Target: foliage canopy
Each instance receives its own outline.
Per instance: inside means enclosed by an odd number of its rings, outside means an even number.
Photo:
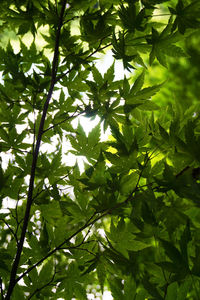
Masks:
[[[0,93],[0,146],[1,156],[0,179],[0,230],[0,284],[1,296],[3,300],[32,299],[87,299],[90,290],[99,289],[102,294],[105,289],[110,290],[114,299],[137,300],[199,299],[200,283],[200,160],[199,77],[200,52],[198,48],[200,20],[200,2],[195,0],[168,1],[164,0],[98,0],[42,0],[1,0]],[[97,62],[109,49],[115,61],[103,73],[98,70]],[[79,120],[74,127],[73,122],[83,116],[89,120],[99,117],[99,123],[86,134]],[[71,164],[71,156],[84,157],[84,171],[80,171],[78,163]],[[118,61],[122,62],[125,71],[120,80],[116,80]],[[105,140],[100,137],[109,128],[111,137]]]

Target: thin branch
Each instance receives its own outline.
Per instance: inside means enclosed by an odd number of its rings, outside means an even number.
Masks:
[[[19,227],[21,222],[19,221],[18,214],[18,206],[20,198],[20,189],[18,192],[18,197],[15,208],[15,220],[17,225],[16,226],[15,234],[17,235]],[[22,220],[23,222],[23,219]]]
[[[93,223],[88,230],[82,241],[82,245],[84,243],[86,239],[90,232],[93,225]]]
[[[76,110],[72,116],[69,116],[63,120],[55,124],[44,130],[43,129],[43,133],[44,133],[58,126],[59,125],[64,123],[69,120],[82,114],[86,112],[84,111],[83,111],[79,113],[76,115],[75,114],[77,110]]]
[[[0,220],[2,220],[4,223],[8,228],[16,241],[17,245],[18,245],[19,242],[16,234],[10,226],[6,221],[7,220],[1,219]]]
[[[32,270],[42,263],[44,261],[49,257],[59,250],[61,250],[63,246],[67,243],[79,233],[81,232],[88,227],[95,224],[96,222],[106,216],[113,212],[113,210],[114,210],[122,206],[128,202],[128,201],[132,200],[133,194],[136,190],[138,188],[135,188],[133,192],[129,195],[125,201],[119,203],[113,207],[104,211],[100,214],[98,212],[94,212],[94,213],[85,224],[81,227],[74,233],[59,245],[52,250],[45,256],[36,263],[29,268],[22,274],[16,279],[16,283],[17,282],[20,280]],[[94,216],[96,215],[99,214],[99,216],[97,216],[93,221]]]
[[[63,24],[67,24],[67,23],[76,19],[80,18],[80,16],[73,16],[73,17],[65,21]]]
[[[15,220],[17,224],[17,230],[19,226],[22,222],[23,221],[23,217],[20,221],[18,218],[17,212],[16,208],[15,211],[16,217],[13,213],[13,210],[11,209],[9,209],[10,213]]]
[[[79,233],[83,231],[85,229],[95,224],[97,221],[110,214],[115,210],[121,207],[131,201],[134,197],[134,193],[138,191],[139,187],[139,182],[142,176],[143,171],[148,162],[149,161],[156,150],[151,153],[151,154],[147,159],[144,164],[144,166],[140,173],[137,183],[135,187],[128,197],[122,202],[116,204],[115,206],[105,210],[106,211],[98,212],[94,212],[94,213],[88,220],[85,224],[69,237],[59,245],[52,250],[45,256],[36,263],[29,268],[15,280],[17,282],[20,280],[35,268],[38,266],[48,258],[53,255],[53,254],[59,250],[63,249],[63,246],[67,243]],[[83,244],[84,240],[80,243]],[[93,218],[97,216],[95,219]],[[70,247],[66,248],[69,249],[69,248]],[[90,228],[88,231],[89,232]],[[78,246],[74,247],[75,248]]]
[[[14,150],[19,152],[22,153],[32,154],[32,152],[31,151],[23,150],[10,146],[5,145],[1,145],[2,148],[8,148],[8,150]]]
[[[29,268],[22,274],[16,279],[16,283],[20,280],[32,270],[42,263],[44,261],[49,257],[59,250],[61,250],[66,243],[67,243],[79,233],[83,231],[85,229],[95,224],[97,221],[110,214],[115,210],[125,205],[133,199],[134,195],[134,194],[138,189],[139,182],[140,180],[145,167],[153,154],[156,151],[153,151],[150,156],[149,155],[146,161],[145,160],[144,166],[140,173],[136,186],[126,199],[122,202],[118,203],[114,206],[104,211],[100,212],[95,211],[85,224],[81,227],[69,237],[65,240],[59,245],[52,250],[50,252]],[[95,219],[93,218],[97,215],[98,215]]]
[[[16,279],[16,283],[20,280],[32,270],[42,263],[44,261],[49,257],[53,255],[53,254],[59,250],[61,250],[63,246],[67,243],[74,237],[79,233],[81,232],[89,226],[93,224],[100,219],[101,219],[101,216],[98,217],[92,221],[92,220],[95,216],[98,213],[96,212],[95,211],[85,224],[81,227],[73,234],[65,240],[63,242],[48,253],[36,263],[30,267],[22,274]]]
[[[33,106],[33,111],[34,119],[33,132],[33,136],[32,151],[32,152],[34,156],[35,148],[36,134],[36,124],[35,109],[35,101],[34,99]]]
[[[98,52],[99,52],[113,45],[111,44],[113,43],[110,43],[106,45],[101,47],[103,40],[110,36],[110,34],[102,38],[101,39],[97,48],[84,59],[83,59],[86,63],[88,59]],[[67,75],[79,65],[79,63],[76,64],[69,69],[67,69],[69,70],[60,75],[56,78],[56,83],[61,79]],[[125,34],[129,31],[128,30],[123,33]]]
[[[51,284],[54,280],[56,272],[55,272],[52,277],[50,281],[45,284],[41,287],[36,289],[29,297],[28,300],[29,300],[35,295],[43,289],[48,286],[51,285]]]
[[[47,112],[50,100],[51,100],[55,84],[56,84],[56,78],[58,65],[59,51],[59,45],[61,30],[63,23],[63,18],[67,0],[64,0],[62,6],[58,25],[55,44],[53,61],[52,66],[51,81],[48,93],[46,100],[44,104],[43,111],[40,123],[37,139],[36,145],[34,150],[32,164],[30,177],[28,194],[24,219],[21,235],[16,254],[14,261],[11,268],[10,279],[6,297],[5,296],[5,300],[10,300],[13,290],[17,282],[16,277],[17,272],[24,243],[26,233],[30,216],[30,212],[32,204],[33,199],[32,198],[34,186],[35,173],[40,146],[42,138],[43,130]]]
[[[46,192],[44,191],[48,190],[54,186],[52,185],[48,186],[50,187],[46,187],[46,188],[39,191],[37,193],[33,198],[33,202],[42,192]],[[54,184],[57,184],[58,182],[63,180],[69,176],[69,173],[65,175],[55,181]],[[69,186],[68,188],[70,188]],[[65,189],[67,189],[66,187]]]
[[[38,191],[36,195],[32,198],[33,201],[42,193],[46,191],[46,189],[41,189],[43,190]]]
[[[86,63],[88,59],[98,52],[103,50],[107,48],[113,44],[111,43],[110,43],[102,47],[101,46],[102,42],[107,36],[103,38],[102,38],[100,42],[98,47],[84,59]],[[78,63],[76,64],[69,69],[67,69],[69,70],[60,75],[56,78],[56,82],[57,82],[64,77],[69,74],[72,70],[76,68],[79,64]]]
[[[74,246],[74,247],[67,248],[68,250],[72,249],[76,250],[80,250],[85,251],[92,255],[96,257],[96,254],[85,248],[82,248]]]

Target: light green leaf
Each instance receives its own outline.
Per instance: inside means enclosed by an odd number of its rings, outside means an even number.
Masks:
[[[145,74],[145,70],[143,70],[141,74],[138,76],[130,90],[130,95],[134,94],[133,95],[140,91],[144,83]]]
[[[138,108],[140,110],[146,111],[150,111],[159,110],[160,108],[157,104],[150,100],[146,100],[148,101],[144,101]]]
[[[160,89],[163,84],[159,84],[161,85],[156,85],[151,87],[145,88],[141,90],[134,95],[130,95],[126,97],[126,103],[129,104],[134,104],[136,101],[141,100],[145,100],[149,99],[157,93]]]
[[[133,240],[133,241],[129,243],[127,248],[129,249],[127,250],[137,251],[135,252],[142,250],[151,246],[152,245],[150,245],[138,240]]]
[[[93,65],[92,72],[93,78],[95,82],[99,85],[102,83],[103,79],[102,75],[101,74],[98,69],[94,66]]]
[[[89,132],[88,137],[88,143],[90,147],[93,147],[98,144],[98,143],[100,139],[100,124],[98,124]]]

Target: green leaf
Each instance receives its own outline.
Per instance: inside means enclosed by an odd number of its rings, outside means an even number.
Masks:
[[[141,103],[141,104],[138,108],[139,110],[146,111],[152,111],[160,109],[160,108],[157,104],[150,100],[146,100],[148,101],[143,101],[143,103]]]
[[[172,299],[176,300],[177,298],[177,294],[178,286],[177,282],[173,282],[175,283],[171,283],[167,288],[167,291],[166,300],[170,300]]]
[[[191,281],[189,280],[187,280],[183,282],[179,287],[178,295],[177,296],[177,300],[186,299],[188,292],[189,291],[191,286]]]
[[[122,285],[120,281],[121,280],[119,280],[116,278],[110,278],[109,280],[109,284],[111,291],[111,293],[114,299],[116,299],[123,300],[124,298],[124,296],[122,292]]]
[[[130,276],[126,278],[124,282],[124,299],[126,300],[130,300],[134,299],[134,298],[136,295],[136,284],[133,278],[133,277]]]
[[[161,267],[162,270],[165,270],[171,273],[179,273],[180,271],[181,270],[177,269],[176,265],[172,263],[167,261],[163,261],[163,262],[156,263],[157,265]]]
[[[161,85],[156,85],[151,87],[145,88],[141,90],[134,95],[130,95],[126,97],[126,103],[128,104],[132,104],[139,100],[145,100],[149,99],[158,92],[163,84],[159,84]]]
[[[167,256],[170,258],[177,267],[177,270],[181,270],[182,268],[183,275],[186,272],[188,272],[188,266],[186,262],[184,261],[183,257],[178,249],[171,243],[162,239],[160,239],[161,243],[163,246]]]
[[[180,245],[181,252],[184,259],[188,264],[188,243],[192,240],[190,228],[190,224],[189,221],[188,221],[181,236]]]
[[[101,74],[95,66],[93,66],[92,70],[92,74],[95,82],[99,85],[102,83],[103,79],[102,75]]]
[[[200,251],[199,253],[200,247],[196,245],[195,248],[195,255],[193,263],[192,273],[197,276],[200,277],[200,270],[199,266],[200,258]]]
[[[50,261],[46,262],[39,273],[38,281],[41,282],[41,281],[46,282],[50,279],[51,279],[51,278],[53,274],[53,264],[52,260],[48,260]]]
[[[156,288],[154,284],[153,284],[146,278],[144,278],[143,281],[144,287],[148,292],[149,294],[159,300],[163,299],[162,298],[162,297],[159,292],[157,288]]]
[[[106,271],[105,264],[107,262],[103,261],[105,260],[101,261],[101,257],[99,263],[98,261],[97,270],[97,274],[99,282],[101,289],[102,295],[104,291],[104,285],[107,273],[106,275]]]
[[[101,134],[100,128],[100,124],[98,124],[92,129],[93,130],[89,132],[88,139],[88,144],[91,146],[89,147],[93,147],[99,143],[100,137],[100,132]]]
[[[113,64],[109,67],[104,75],[104,81],[113,82],[115,76],[114,73],[114,67],[115,65],[113,61]]]
[[[169,135],[165,129],[158,123],[159,127],[160,134],[162,138],[165,142],[169,142]]]
[[[74,286],[75,294],[78,298],[78,299],[82,300],[86,300],[88,299],[87,297],[85,288],[79,283],[76,283]]]
[[[139,75],[135,81],[133,86],[132,86],[130,90],[130,94],[135,94],[140,91],[144,83],[145,74],[145,70],[144,69],[140,75]]]
[[[61,198],[60,193],[59,195],[59,191],[56,184],[55,183],[52,187],[54,188],[51,190],[51,193],[54,199],[59,201]]]

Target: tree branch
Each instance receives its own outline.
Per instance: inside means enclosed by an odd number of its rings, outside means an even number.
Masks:
[[[22,274],[16,279],[16,283],[17,282],[20,280],[32,270],[42,263],[43,262],[49,257],[59,250],[61,250],[66,243],[68,242],[78,234],[88,227],[94,224],[99,220],[103,218],[104,216],[108,215],[114,211],[112,210],[114,210],[126,204],[131,200],[133,199],[133,193],[134,193],[138,190],[138,186],[136,186],[134,189],[126,199],[122,202],[116,204],[115,206],[105,210],[106,211],[102,211],[102,213],[94,212],[94,214],[89,218],[87,222],[74,233],[60,244],[48,253],[36,263],[29,268]],[[96,219],[92,219],[98,214],[100,215],[95,218]],[[137,185],[140,183],[138,181]]]
[[[44,133],[56,127],[61,124],[62,124],[71,119],[79,116],[84,113],[86,112],[84,111],[83,111],[75,115],[76,111],[70,116],[69,116],[63,120],[51,126],[44,130],[43,129],[43,133]]]
[[[3,219],[0,219],[1,220],[4,222],[4,223],[8,228],[16,241],[17,246],[19,242],[16,234],[11,227],[7,222],[7,221]]]
[[[112,43],[110,43],[106,45],[101,47],[102,42],[107,36],[101,39],[98,47],[84,59],[85,61],[85,62],[96,53],[105,49],[112,45]],[[74,69],[79,65],[77,64],[76,64],[73,66],[68,70],[67,71],[60,75],[56,78],[56,82],[57,82],[61,79],[67,75]]]
[[[92,220],[95,216],[97,213],[98,212],[94,212],[93,214],[83,226],[81,227],[73,234],[68,238],[65,240],[63,242],[48,253],[36,263],[29,268],[22,274],[16,279],[16,283],[17,282],[20,280],[32,270],[42,263],[44,261],[49,257],[55,253],[56,251],[61,250],[63,246],[79,233],[83,231],[86,228],[93,224],[102,217],[101,215],[92,221]]]
[[[49,282],[48,282],[39,288],[38,288],[29,296],[28,300],[29,300],[35,295],[43,289],[51,284],[54,280],[56,272],[55,271],[52,277]]]
[[[95,211],[91,217],[89,218],[87,222],[74,233],[60,244],[48,253],[36,263],[29,268],[22,274],[16,279],[16,283],[20,280],[32,270],[35,268],[52,255],[57,251],[62,249],[64,245],[77,235],[77,234],[81,232],[85,229],[94,224],[105,216],[110,214],[115,210],[125,205],[133,199],[134,195],[133,195],[139,188],[139,183],[142,176],[142,174],[147,164],[156,150],[155,150],[145,159],[143,167],[139,175],[136,185],[132,191],[123,202],[118,203],[114,206],[103,211],[99,212]],[[93,218],[98,214],[99,214],[95,219]],[[89,233],[89,229],[88,231],[87,235]]]
[[[110,214],[115,210],[125,205],[132,200],[133,200],[134,194],[134,193],[138,191],[139,187],[139,183],[142,176],[142,174],[147,164],[156,150],[155,150],[145,159],[143,167],[139,175],[136,185],[132,191],[123,202],[118,203],[114,206],[100,212],[95,211],[93,215],[89,218],[87,222],[74,233],[60,244],[52,250],[45,256],[36,263],[29,268],[15,280],[17,282],[20,280],[32,270],[42,263],[43,262],[57,251],[63,249],[63,246],[73,238],[79,233],[83,231],[85,229],[95,224],[97,221]],[[98,214],[100,215],[95,218],[96,219],[92,219]],[[90,229],[89,229],[87,234],[86,235],[89,233]],[[83,241],[85,240],[84,238]]]
[[[34,186],[35,173],[40,146],[42,138],[43,130],[46,116],[49,104],[53,93],[54,87],[56,83],[56,77],[58,65],[59,51],[59,45],[61,29],[63,24],[63,18],[67,0],[64,0],[62,6],[60,14],[56,36],[55,46],[54,51],[54,55],[52,65],[51,81],[49,89],[46,100],[44,104],[43,111],[40,123],[36,144],[34,151],[33,156],[31,171],[29,185],[28,194],[24,219],[20,240],[17,249],[16,255],[14,261],[12,265],[10,279],[6,297],[5,296],[5,300],[9,300],[15,286],[17,282],[16,277],[17,271],[19,264],[21,255],[23,248],[25,237],[28,225],[32,203],[32,198]]]

